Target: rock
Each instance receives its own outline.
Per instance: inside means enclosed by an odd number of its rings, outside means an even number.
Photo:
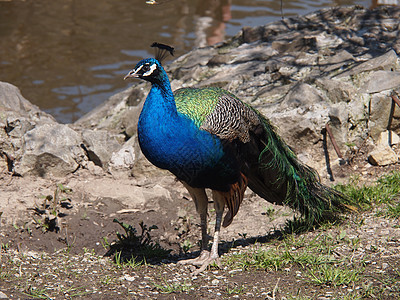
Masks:
[[[376,93],[381,92],[387,90],[391,90],[400,87],[400,72],[386,71],[375,71],[377,72],[372,72],[368,80],[363,86],[361,89],[363,92],[370,93]]]
[[[17,115],[12,112],[9,112],[7,117],[6,120],[6,124],[5,128],[7,133],[10,138],[20,138],[28,131],[34,128],[35,124],[26,117],[20,116]]]
[[[329,126],[341,152],[344,154],[347,149],[346,143],[349,138],[349,130],[345,127],[348,121],[349,117],[349,108],[348,110],[349,105],[344,102],[340,102],[331,106],[328,113],[329,119]],[[329,143],[329,148],[331,148],[331,143]]]
[[[222,54],[218,54],[214,56],[208,61],[207,65],[210,67],[227,64],[229,62],[233,59],[233,56],[231,55]]]
[[[123,278],[128,281],[131,282],[135,280],[135,276],[132,276],[128,274],[124,274]]]
[[[323,102],[323,100],[319,93],[317,89],[310,85],[302,82],[299,82],[294,86],[286,96],[283,101],[281,106],[283,109],[290,108],[294,108],[301,107],[304,109],[308,109],[313,104]]]
[[[381,133],[377,142],[377,146],[385,146],[387,145],[391,146],[400,143],[400,137],[395,133],[391,131],[385,131]]]
[[[43,112],[36,106],[31,103],[22,96],[19,89],[13,85],[5,82],[0,82],[0,156],[5,157],[8,163],[8,170],[13,171],[15,159],[21,155],[20,151],[23,146],[23,136],[37,125],[42,124],[56,124],[55,119],[47,113]]]
[[[0,107],[5,108],[6,111],[12,111],[16,112],[19,116],[31,117],[35,121],[41,120],[44,122],[55,122],[55,119],[50,115],[40,110],[37,106],[32,104],[22,96],[20,90],[15,86],[11,84],[4,82],[0,82]],[[5,114],[0,114],[3,116]]]
[[[343,41],[339,36],[326,33],[327,32],[323,32],[315,36],[317,47],[321,49],[326,48],[334,48],[344,43],[343,42]]]
[[[276,41],[271,44],[272,48],[276,50],[281,53],[304,51],[305,52],[310,50],[311,49],[316,49],[318,45],[317,44],[317,38],[315,37],[306,37],[299,35],[293,40],[288,43],[287,41]]]
[[[143,101],[133,107],[129,107],[126,112],[122,117],[121,115],[121,127],[124,128],[124,133],[125,133],[127,137],[131,137],[135,135],[137,132],[137,125],[140,113],[144,102]]]
[[[86,165],[86,167],[91,174],[98,176],[100,176],[104,174],[104,172],[102,168],[94,163],[93,161],[88,161]]]
[[[7,295],[1,291],[0,292],[0,299],[9,299]]]
[[[378,140],[381,133],[387,130],[388,123],[388,119],[390,114],[391,105],[391,101],[390,96],[388,90],[383,92],[373,94],[370,98],[369,110],[369,126],[370,134],[373,140],[376,141]]]
[[[357,97],[357,93],[356,95],[357,90],[353,85],[347,82],[327,77],[318,78],[315,82],[316,86],[321,89],[326,93],[327,97],[332,103],[349,102]]]
[[[378,166],[384,166],[396,163],[398,162],[398,157],[396,153],[387,145],[381,145],[377,147],[370,153],[368,157],[368,161],[373,165]]]
[[[84,148],[89,159],[89,160],[93,161],[95,165],[106,169],[111,157],[113,152],[117,151],[121,146],[123,139],[123,137],[116,135],[111,134],[109,131],[103,130],[95,130],[87,129],[82,131],[82,136]]]
[[[355,62],[355,58],[352,54],[345,50],[341,50],[336,53],[332,56],[330,56],[323,58],[319,61],[319,65],[323,68],[325,72],[329,72],[337,70],[341,68],[350,64],[352,64]]]
[[[321,130],[329,120],[328,109],[320,104],[314,104],[311,108],[305,109],[302,107],[284,110],[279,113],[275,113],[270,116],[271,124],[279,124],[278,133],[283,139],[289,143],[289,145],[295,149],[297,154],[302,154],[302,152],[309,152],[310,148],[309,143],[314,143],[320,139],[321,139]],[[265,110],[260,110],[264,115],[268,115]]]
[[[364,72],[376,70],[384,70],[389,71],[396,68],[398,61],[398,56],[394,50],[391,50],[384,54],[385,55],[375,57],[353,67],[349,70],[338,75],[339,79],[340,78],[348,76],[352,76]]]
[[[258,61],[267,61],[273,56],[278,54],[278,51],[274,50],[273,47],[265,46],[258,46],[243,44],[234,49],[231,50],[229,56],[227,53],[223,56],[232,58],[226,64],[240,64],[253,62]]]
[[[9,111],[5,120],[6,123],[3,125],[4,131],[4,138],[1,140],[5,143],[2,149],[8,156],[16,157],[16,152],[22,147],[22,139],[25,133],[30,130],[34,128],[35,124],[29,117],[22,116],[17,113],[13,111]]]
[[[251,43],[259,40],[263,37],[264,31],[263,27],[260,26],[256,27],[250,27],[246,26],[242,28],[242,32],[241,33],[243,42],[246,43]]]
[[[136,142],[137,138],[132,136],[119,150],[112,153],[109,165],[109,172],[115,176],[119,177],[129,175],[136,161],[140,151],[138,146]]]
[[[213,279],[211,282],[211,284],[215,286],[219,285],[220,281],[217,279]]]
[[[58,177],[64,176],[74,171],[79,167],[81,162],[86,158],[84,151],[80,146],[83,143],[80,134],[70,128],[66,125],[58,124],[45,124],[36,127],[25,134],[23,138],[23,144],[21,156],[15,161],[14,170],[18,175],[31,175],[43,177],[55,176]]]

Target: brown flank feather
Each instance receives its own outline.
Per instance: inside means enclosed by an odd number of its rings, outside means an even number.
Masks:
[[[234,217],[238,212],[240,205],[243,200],[245,191],[247,187],[248,181],[247,177],[242,173],[240,173],[240,178],[236,183],[232,184],[230,190],[227,192],[215,191],[213,192],[218,193],[225,199],[225,203],[228,207],[228,211],[225,216],[223,222],[222,227],[226,227],[230,225]]]

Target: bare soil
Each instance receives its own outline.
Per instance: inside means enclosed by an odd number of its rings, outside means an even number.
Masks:
[[[353,254],[355,262],[363,262],[363,282],[357,281],[351,286],[343,285],[315,284],[306,278],[300,265],[292,265],[282,270],[234,268],[227,263],[231,254],[262,248],[273,248],[279,245],[281,236],[279,230],[293,215],[289,209],[267,203],[249,190],[237,217],[232,224],[222,232],[221,252],[223,260],[223,269],[213,267],[197,276],[190,276],[192,268],[176,265],[177,260],[198,255],[199,222],[193,203],[180,183],[166,173],[157,173],[150,181],[131,178],[114,179],[109,174],[93,175],[84,169],[64,179],[49,179],[12,177],[4,167],[1,176],[0,209],[2,213],[0,232],[1,251],[0,296],[16,299],[68,299],[77,297],[87,299],[134,299],[143,298],[166,299],[226,299],[230,298],[251,299],[348,299],[367,298],[391,299],[400,298],[400,236],[399,221],[378,216],[373,212],[346,216],[340,225],[313,231],[295,237],[312,241],[321,236],[339,236],[343,231],[360,241],[357,250],[348,248],[338,239],[337,247],[333,251],[334,255],[346,257]],[[138,228],[141,221],[148,226],[155,225],[159,228],[151,231],[152,240],[157,242],[166,249],[171,249],[171,255],[161,261],[137,267],[119,266],[112,258],[105,256],[108,250],[107,243],[117,239],[116,232],[124,232],[119,225],[113,222],[114,218]],[[350,165],[338,166],[332,169],[337,180],[346,182],[350,176],[358,175],[366,182],[373,181],[399,166],[379,167],[368,166],[362,152]],[[58,191],[57,216],[52,228],[45,227],[43,221],[47,217],[51,219],[51,201],[44,201],[46,196],[53,196],[58,184],[73,189],[68,194]],[[212,204],[210,204],[210,229],[213,224]]]

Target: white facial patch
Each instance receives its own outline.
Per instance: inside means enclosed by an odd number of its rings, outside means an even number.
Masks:
[[[150,67],[150,70],[143,74],[142,76],[150,76],[157,67],[157,66],[156,64],[152,64]]]

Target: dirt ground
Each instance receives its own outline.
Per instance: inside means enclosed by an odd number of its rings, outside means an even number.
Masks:
[[[375,289],[385,284],[384,278],[393,278],[395,282],[392,288],[379,294],[381,299],[393,299],[394,295],[400,298],[400,275],[399,270],[400,230],[398,221],[377,216],[372,212],[347,216],[343,224],[337,227],[316,230],[299,236],[311,241],[321,236],[339,236],[343,230],[357,237],[363,246],[353,253],[355,262],[359,256],[369,256],[364,267],[369,282],[359,282],[354,286],[336,286],[312,284],[301,278],[302,270],[298,264],[281,270],[236,268],[224,263],[222,269],[212,268],[194,277],[190,276],[191,268],[175,264],[178,260],[198,254],[199,221],[193,204],[184,188],[172,176],[162,172],[150,179],[122,178],[116,179],[107,174],[93,175],[86,170],[81,170],[66,178],[52,179],[12,177],[4,167],[0,177],[0,198],[1,225],[0,230],[1,253],[0,298],[7,296],[12,299],[66,299],[78,297],[88,299],[136,299],[143,298],[166,299],[226,299],[230,298],[251,299],[342,299],[375,298],[363,292],[357,293],[361,286],[368,285]],[[232,225],[221,231],[221,253],[228,261],[230,254],[265,247],[274,247],[280,243],[279,229],[294,216],[289,209],[268,203],[248,190],[242,206]],[[106,245],[117,239],[116,233],[123,231],[114,218],[138,228],[141,221],[149,227],[155,224],[158,229],[151,230],[151,238],[163,247],[171,250],[171,255],[157,264],[150,263],[139,267],[119,266],[112,258],[104,256],[110,248]],[[332,170],[339,181],[346,181],[350,176],[359,175],[366,182],[371,181],[399,166],[371,167],[366,163],[365,156],[361,155],[349,165],[337,166]],[[337,255],[349,255],[348,249],[338,241]],[[210,229],[213,224],[212,204],[210,204]],[[58,199],[56,209],[53,202],[49,196]],[[51,213],[53,208],[57,210],[57,218]],[[361,218],[363,225],[356,224]]]

